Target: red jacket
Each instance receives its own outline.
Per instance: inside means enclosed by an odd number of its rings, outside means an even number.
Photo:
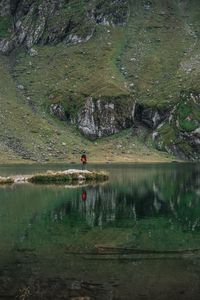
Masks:
[[[81,157],[81,162],[83,163],[87,163],[87,158],[85,154],[84,153]]]

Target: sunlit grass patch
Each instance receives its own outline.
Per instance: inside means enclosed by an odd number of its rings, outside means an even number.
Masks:
[[[99,172],[91,171],[93,172],[88,171],[74,170],[66,170],[68,171],[58,172],[48,172],[45,174],[37,174],[29,178],[28,181],[32,183],[68,183],[76,181],[100,181],[107,180],[109,176],[106,172]]]

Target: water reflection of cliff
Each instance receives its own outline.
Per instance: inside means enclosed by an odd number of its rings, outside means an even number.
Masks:
[[[67,215],[74,213],[85,219],[90,227],[99,226],[123,226],[128,227],[128,220],[135,221],[147,218],[153,218],[166,217],[171,220],[172,219],[182,225],[185,230],[195,230],[200,229],[200,201],[199,172],[199,167],[189,166],[181,168],[157,168],[149,169],[145,167],[145,171],[141,168],[133,170],[132,169],[124,172],[119,170],[113,173],[111,182],[109,185],[86,189],[87,199],[83,201],[82,196],[83,190],[79,190],[74,199],[58,208],[53,213],[56,219],[62,219]]]

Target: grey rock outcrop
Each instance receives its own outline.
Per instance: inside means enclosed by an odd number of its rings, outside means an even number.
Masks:
[[[10,9],[11,9],[10,5],[10,1],[6,0],[0,0],[0,17],[7,16],[10,14]]]
[[[7,54],[11,52],[14,48],[15,43],[14,42],[13,40],[3,39],[1,40],[0,41],[0,52],[4,53],[2,54]]]
[[[83,134],[91,139],[94,139],[113,134],[118,132],[123,129],[131,127],[134,123],[135,105],[134,101],[129,101],[125,106],[123,101],[115,101],[115,99],[103,99],[95,100],[89,97],[86,102],[84,106],[78,115],[78,127]]]
[[[56,117],[60,120],[62,121],[66,121],[67,119],[67,117],[63,106],[61,105],[63,104],[51,104],[50,107],[50,114]]]
[[[80,6],[78,2],[73,0],[66,1],[64,0],[43,0],[39,2],[36,0],[0,0],[0,6],[1,10],[0,15],[6,15],[11,17],[12,21],[12,33],[10,37],[6,39],[0,40],[0,51],[4,53],[8,53],[14,49],[18,45],[23,45],[29,48],[37,44],[56,44],[60,42],[71,43],[73,44],[88,41],[93,35],[97,24],[109,25],[124,24],[127,18],[128,12],[128,0],[111,0],[107,5],[102,1],[95,2],[91,1],[84,2],[84,6]]]

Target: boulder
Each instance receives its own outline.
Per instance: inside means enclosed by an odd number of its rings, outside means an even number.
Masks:
[[[130,99],[126,101],[121,99],[113,99],[115,98],[107,99],[103,99],[95,100],[90,96],[81,110],[78,115],[78,127],[83,134],[91,139],[94,139],[114,134],[125,128],[129,128],[133,125],[134,121],[135,107],[135,102]]]
[[[51,104],[50,107],[50,114],[56,117],[60,120],[62,121],[66,121],[67,119],[64,107],[63,108],[62,104]]]

